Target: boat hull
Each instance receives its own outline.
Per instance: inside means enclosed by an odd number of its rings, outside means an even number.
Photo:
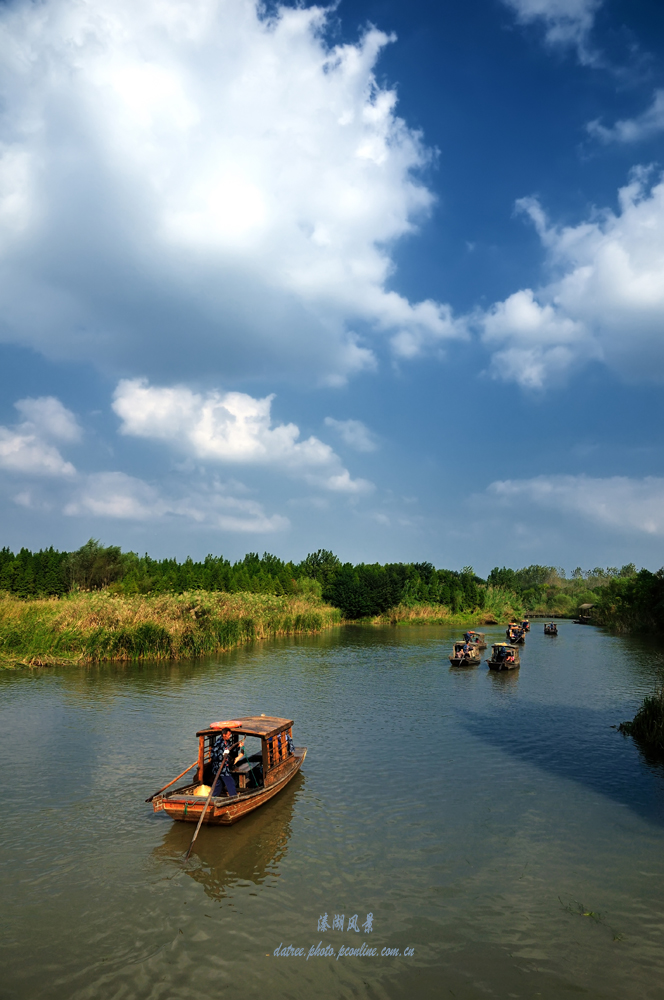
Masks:
[[[205,814],[204,823],[211,825],[230,825],[238,821],[264,804],[281,791],[299,771],[306,757],[307,747],[297,747],[292,757],[287,759],[279,769],[282,773],[274,776],[271,784],[248,792],[240,792],[235,796],[216,796],[212,798]],[[153,812],[165,811],[172,819],[180,821],[198,823],[207,800],[205,796],[198,796],[181,789],[169,794],[156,797],[153,801]]]
[[[471,658],[467,657],[461,658],[449,656],[448,658],[452,666],[457,667],[474,667],[479,666],[480,662],[481,662],[479,658]]]
[[[505,671],[519,668],[521,663],[507,663],[503,661],[499,661],[487,660],[488,665],[490,670],[499,671]]]

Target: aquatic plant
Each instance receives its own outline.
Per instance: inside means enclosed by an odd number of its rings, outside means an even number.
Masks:
[[[389,622],[394,625],[405,624],[445,624],[450,625],[463,624],[472,625],[493,624],[523,617],[524,609],[516,594],[506,591],[501,588],[488,586],[484,588],[482,605],[475,604],[460,608],[434,602],[401,603],[387,612],[372,619],[375,623]]]
[[[664,684],[661,684],[653,694],[646,697],[632,721],[620,723],[619,731],[631,736],[646,749],[660,756],[664,756]]]
[[[251,594],[206,593],[202,591],[173,595],[117,595],[107,591],[76,593],[62,598],[26,601],[7,595],[0,598],[0,658],[30,663],[65,661],[130,660],[142,658],[173,658],[194,656],[227,649],[247,641],[276,635],[317,632],[341,621],[339,611],[324,604],[317,598]]]

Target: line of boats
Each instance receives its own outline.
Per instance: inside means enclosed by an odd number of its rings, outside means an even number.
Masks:
[[[293,720],[262,715],[212,723],[196,733],[198,744],[197,759],[189,768],[147,799],[155,812],[163,811],[174,820],[219,825],[233,824],[280,792],[300,770],[307,753],[307,747],[296,747],[292,740]],[[510,622],[506,634],[507,641],[492,643],[490,658],[486,661],[491,670],[502,671],[520,667],[520,646],[530,628],[530,622],[525,618],[522,622]],[[472,667],[481,664],[481,654],[487,647],[485,634],[469,629],[460,641],[455,642],[449,659],[453,667]],[[215,752],[218,740],[228,733],[229,744],[233,747],[232,761],[227,770],[228,781],[217,783],[223,767],[216,768]],[[255,753],[244,754],[245,738],[253,738],[258,744]],[[544,634],[557,635],[556,623],[544,624]],[[178,783],[195,769],[195,773],[177,787]]]
[[[530,630],[530,621],[525,619],[520,622],[510,622],[506,631],[506,642],[492,643],[491,656],[486,661],[490,669],[499,671],[520,668],[520,657],[519,646],[524,644],[526,635]],[[470,629],[464,635],[463,639],[455,642],[449,659],[452,667],[472,667],[480,665],[482,661],[481,652],[487,648],[485,634]],[[544,624],[544,634],[556,636],[558,632],[556,624],[552,622]]]

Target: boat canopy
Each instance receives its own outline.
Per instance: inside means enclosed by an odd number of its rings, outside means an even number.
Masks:
[[[223,724],[233,732],[242,735],[254,736],[268,739],[293,726],[293,720],[282,718],[262,715],[242,717]],[[196,732],[197,737],[205,736],[211,734],[218,735],[220,731],[219,724],[212,724],[207,728]]]

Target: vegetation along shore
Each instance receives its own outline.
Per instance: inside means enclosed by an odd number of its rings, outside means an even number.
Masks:
[[[233,564],[222,556],[209,555],[202,561],[166,559],[156,560],[91,540],[74,552],[0,549],[0,625],[0,659],[4,661],[37,662],[191,656],[226,649],[250,639],[294,632],[314,632],[348,620],[398,625],[499,623],[529,614],[574,617],[583,604],[593,605],[592,621],[624,630],[643,628],[664,629],[664,572],[650,573],[631,564],[620,568],[574,570],[569,577],[559,568],[535,565],[518,570],[495,567],[484,581],[468,566],[459,571],[435,568],[431,563],[345,564],[333,553],[323,549],[294,564],[272,555],[251,553]]]
[[[104,591],[71,594],[61,598],[24,600],[8,595],[0,598],[0,657],[5,665],[41,665],[108,660],[191,657],[227,649],[251,640],[286,634],[318,632],[339,622],[341,618],[338,610],[312,598],[258,594],[231,594],[200,591],[150,596],[116,594]]]

